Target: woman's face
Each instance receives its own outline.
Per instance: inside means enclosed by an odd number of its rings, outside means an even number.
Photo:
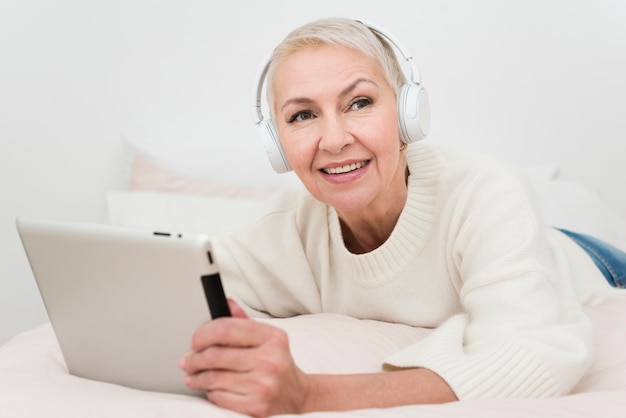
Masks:
[[[388,207],[396,199],[405,199],[406,193],[405,173],[406,161],[400,147],[396,99],[393,88],[389,85],[380,66],[375,60],[349,48],[325,45],[299,51],[287,57],[276,69],[274,76],[274,102],[275,122],[290,165],[308,190],[317,199],[333,206],[340,212],[364,210]]]

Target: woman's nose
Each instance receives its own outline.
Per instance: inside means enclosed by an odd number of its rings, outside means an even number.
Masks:
[[[354,142],[354,138],[347,127],[346,122],[340,117],[334,117],[332,118],[327,118],[324,122],[322,133],[319,144],[320,149],[333,153],[339,153],[348,145],[352,144]]]

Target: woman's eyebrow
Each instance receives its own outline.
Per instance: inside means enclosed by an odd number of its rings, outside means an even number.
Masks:
[[[291,104],[300,104],[298,105],[305,104],[309,104],[313,102],[314,101],[310,99],[305,97],[296,97],[288,99],[280,108],[281,111],[286,107]]]
[[[344,96],[348,94],[352,91],[357,88],[359,84],[364,83],[369,83],[377,87],[378,86],[373,80],[366,78],[358,78],[353,82],[341,91],[340,96]]]
[[[355,89],[362,83],[369,83],[377,87],[378,86],[373,80],[366,78],[358,78],[341,91],[339,95],[340,97],[344,96],[348,94]],[[312,99],[304,97],[295,97],[289,99],[280,107],[281,112],[287,105],[296,104],[300,105],[313,103]]]

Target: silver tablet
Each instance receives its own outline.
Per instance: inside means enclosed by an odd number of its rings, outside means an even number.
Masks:
[[[170,233],[105,225],[18,218],[17,227],[32,270],[70,373],[85,378],[113,383],[144,390],[197,395],[182,384],[183,373],[177,367],[178,360],[188,350],[192,334],[202,323],[215,317],[229,314],[221,285],[217,265],[208,236]],[[211,297],[214,313],[210,313],[206,297]]]

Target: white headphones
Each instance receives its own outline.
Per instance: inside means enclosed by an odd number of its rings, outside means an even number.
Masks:
[[[413,61],[413,57],[401,45],[394,37],[377,26],[359,19],[358,21],[374,32],[380,35],[396,48],[411,68],[410,81],[402,86],[398,95],[398,113],[400,137],[403,143],[408,144],[421,140],[428,134],[430,122],[430,110],[427,92],[421,85],[419,70]],[[278,173],[283,173],[291,170],[275,126],[271,119],[264,119],[261,106],[263,85],[271,62],[271,52],[266,58],[257,76],[253,119],[259,130],[262,141],[273,169]]]

